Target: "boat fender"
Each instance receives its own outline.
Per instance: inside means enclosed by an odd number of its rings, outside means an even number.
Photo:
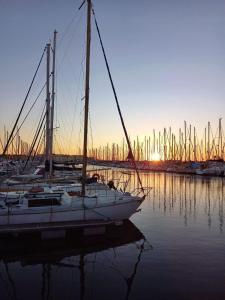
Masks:
[[[99,175],[98,174],[94,174],[91,178],[87,178],[86,180],[86,184],[96,183],[98,181],[99,177]]]
[[[92,176],[93,180],[94,179],[96,178],[97,182],[100,178],[100,175],[96,173],[95,172]]]
[[[107,184],[110,189],[112,189],[117,190],[117,189],[114,184],[114,181],[112,180],[110,180]]]

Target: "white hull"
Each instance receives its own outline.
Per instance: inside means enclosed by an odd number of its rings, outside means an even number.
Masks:
[[[7,229],[7,226],[20,225],[18,226],[32,224],[38,226],[45,223],[53,224],[63,222],[75,222],[82,224],[90,222],[97,221],[103,223],[117,222],[122,220],[129,219],[131,215],[135,213],[143,200],[138,197],[124,197],[127,198],[114,202],[110,201],[109,203],[97,203],[96,199],[90,198],[84,201],[85,209],[83,207],[83,200],[77,200],[73,201],[73,203],[76,201],[75,205],[70,205],[62,207],[53,207],[33,208],[29,208],[21,210],[21,208],[10,208],[6,210],[0,212],[0,231],[2,227]]]

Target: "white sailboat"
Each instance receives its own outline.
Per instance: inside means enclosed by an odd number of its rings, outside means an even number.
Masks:
[[[137,210],[145,198],[144,191],[141,184],[140,191],[136,190],[136,195],[117,189],[112,185],[107,185],[96,180],[88,184],[86,175],[87,159],[88,112],[89,106],[89,82],[90,60],[91,22],[92,5],[91,0],[87,0],[87,32],[86,55],[85,105],[84,130],[82,184],[61,185],[38,187],[24,191],[10,192],[4,192],[0,193],[0,233],[9,232],[16,232],[30,230],[47,230],[52,228],[59,229],[70,227],[82,227],[103,224],[122,224],[123,220],[129,219]],[[50,102],[47,102],[47,110],[46,117],[47,121],[46,132],[47,139],[46,146],[46,156],[51,162],[47,162],[50,173],[52,168],[51,158],[52,152],[52,146],[53,114],[51,114],[51,121],[49,117],[50,107]],[[50,96],[48,84],[47,85],[47,100],[50,101]],[[49,79],[49,69],[47,66],[47,82]],[[49,55],[50,46],[48,46],[47,55]],[[52,95],[52,102],[54,99],[54,89]],[[130,151],[133,158],[130,145],[128,145]],[[47,56],[47,62],[49,62],[49,56]],[[140,192],[144,193],[140,198]],[[125,126],[122,119],[123,128]],[[137,178],[140,180],[139,173]],[[54,110],[54,101],[52,105]],[[127,138],[126,130],[125,134]],[[118,109],[121,116],[119,108]]]

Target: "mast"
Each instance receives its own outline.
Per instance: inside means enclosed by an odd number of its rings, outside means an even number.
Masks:
[[[3,140],[4,144],[4,148],[6,147],[7,141],[6,131],[6,127],[4,124],[4,142]],[[4,149],[2,150],[4,151]]]
[[[174,160],[174,135],[172,132],[171,139],[172,139],[171,144],[171,160]]]
[[[169,160],[173,159],[170,157],[172,156],[171,153],[171,133],[172,135],[171,131],[171,127],[169,127]]]
[[[182,160],[182,156],[181,143],[181,128],[179,128],[179,158],[178,158],[181,162]]]
[[[187,144],[186,146],[187,134],[187,125],[185,120],[184,122],[184,149],[185,159],[185,163],[187,160],[187,146],[186,148]]]
[[[194,161],[196,162],[197,161],[197,157],[196,144],[196,129],[194,125]]]
[[[46,136],[45,155],[45,168],[48,173],[49,170],[49,157],[50,139],[50,91],[49,87],[50,85],[49,81],[50,75],[50,43],[48,43],[46,47],[47,47],[47,51],[46,56],[47,54],[46,69]]]
[[[158,153],[160,156],[160,160],[161,158],[161,133],[159,130],[158,144]]]
[[[89,89],[90,69],[90,54],[91,34],[91,0],[87,0],[87,21],[86,42],[86,65],[85,86],[85,93],[84,124],[84,130],[83,151],[83,160],[82,181],[82,195],[85,196],[85,187],[86,177],[87,157],[87,148],[88,128],[88,121],[89,101]]]
[[[191,161],[191,123],[189,126],[189,141],[188,150],[189,148],[188,153],[188,160]]]
[[[166,128],[164,128],[164,139],[163,137],[164,141],[164,161],[168,160],[167,159],[167,153],[166,140]]]
[[[55,29],[54,34],[53,47],[53,51],[52,70],[52,86],[51,105],[51,110],[50,129],[50,147],[49,151],[50,169],[50,177],[52,176],[53,170],[52,156],[53,152],[53,146],[54,124],[54,111],[55,93],[55,68],[56,42],[56,38],[57,32]]]
[[[217,158],[223,158],[222,147],[222,126],[221,122],[222,118],[219,118],[219,134],[218,149],[218,155],[219,157]]]
[[[208,144],[207,148],[208,154],[208,161],[210,158],[210,154],[211,156],[210,149],[210,122],[208,122],[208,142],[207,140]]]
[[[206,161],[208,156],[207,151],[207,131],[206,133],[207,130],[205,126],[204,136],[204,140],[205,150],[205,161]]]

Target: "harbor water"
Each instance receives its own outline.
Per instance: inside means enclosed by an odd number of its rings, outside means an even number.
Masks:
[[[1,241],[0,252],[0,300],[17,299],[61,299],[174,299],[225,299],[225,236],[224,231],[225,179],[216,177],[206,177],[174,174],[170,173],[142,173],[141,175],[144,187],[152,187],[151,192],[141,206],[141,211],[132,216],[131,220],[123,225],[113,229],[104,236],[87,236],[79,237],[72,233],[66,240],[32,242],[19,240],[5,249],[3,243],[7,244],[7,240]],[[116,170],[103,170],[99,172],[107,181],[113,178],[116,187],[136,192],[138,187],[137,177],[134,172],[116,169]]]

